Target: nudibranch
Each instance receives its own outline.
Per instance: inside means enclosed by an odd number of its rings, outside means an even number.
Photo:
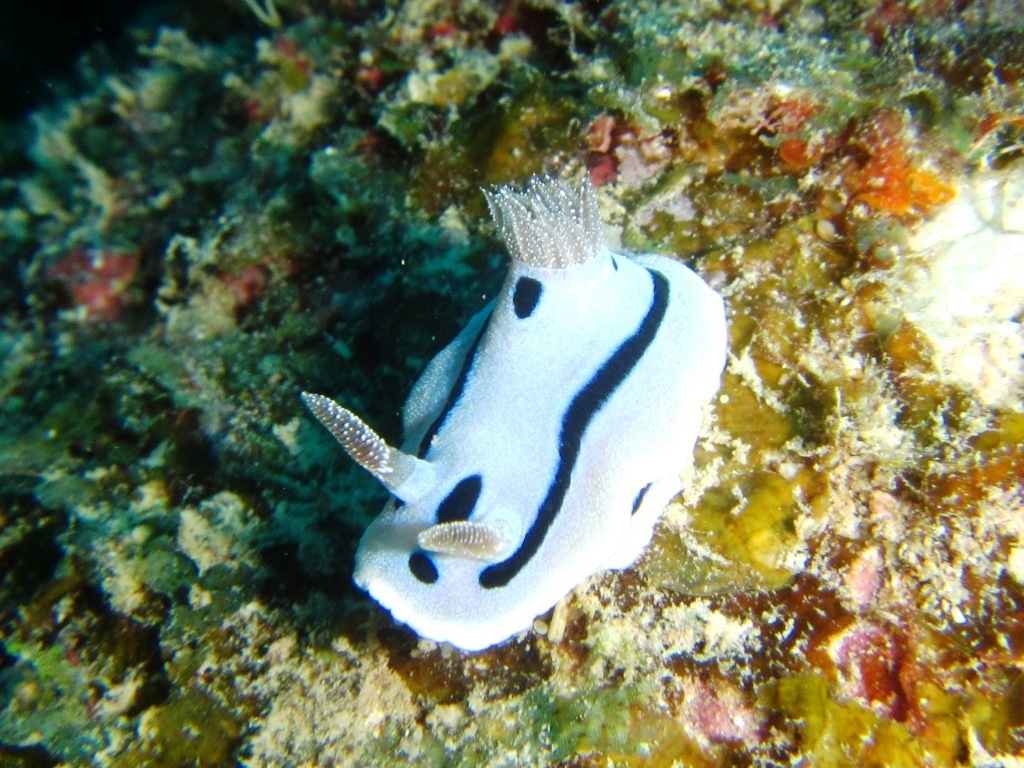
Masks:
[[[466,328],[430,362],[410,393],[403,412],[404,442],[400,450],[389,445],[355,415],[322,395],[302,393],[303,402],[352,457],[382,483],[393,496],[362,537],[356,554],[355,583],[421,636],[473,652],[501,642],[525,629],[593,573],[629,567],[648,544],[661,511],[681,489],[680,473],[692,455],[705,406],[718,389],[726,355],[726,326],[723,299],[694,272],[668,256],[616,254],[604,245],[596,197],[592,188],[535,176],[523,192],[504,187],[485,192],[490,210],[512,259],[498,297],[470,320]]]

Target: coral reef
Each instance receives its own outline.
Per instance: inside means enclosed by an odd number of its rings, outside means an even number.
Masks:
[[[379,765],[384,760],[439,766],[1014,765],[1024,759],[1024,102],[1023,8],[1012,2],[632,2],[287,0],[237,4],[218,0],[138,23],[132,57],[91,51],[65,96],[0,129],[0,640],[0,764],[15,766]],[[414,638],[351,585],[354,543],[382,502],[380,491],[337,453],[297,402],[302,388],[337,395],[395,440],[408,382],[498,286],[503,262],[478,186],[522,180],[537,170],[591,176],[614,240],[632,251],[674,253],[725,295],[730,319],[730,360],[682,498],[671,506],[638,567],[594,578],[532,632],[484,653],[467,655]]]

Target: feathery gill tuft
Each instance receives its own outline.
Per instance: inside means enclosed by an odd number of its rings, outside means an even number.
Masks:
[[[594,191],[588,181],[577,185],[547,177],[533,176],[524,191],[515,191],[508,185],[484,191],[492,216],[512,258],[534,267],[559,269],[587,261],[595,256],[603,244],[602,224]]]

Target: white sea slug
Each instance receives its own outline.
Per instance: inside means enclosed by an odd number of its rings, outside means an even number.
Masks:
[[[692,271],[668,256],[616,254],[605,247],[593,189],[535,177],[521,193],[506,187],[484,193],[512,260],[499,296],[473,318],[459,336],[432,360],[414,387],[403,411],[405,439],[401,451],[387,444],[356,416],[322,395],[303,393],[304,403],[352,457],[382,482],[393,497],[362,537],[356,557],[355,581],[396,618],[424,637],[473,651],[499,643],[528,627],[587,577],[604,569],[629,567],[649,543],[658,514],[681,488],[680,472],[690,459],[705,405],[718,389],[727,352],[723,299]]]

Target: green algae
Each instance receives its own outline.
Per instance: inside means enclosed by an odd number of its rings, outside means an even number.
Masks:
[[[660,712],[656,697],[648,686],[641,684],[636,686],[626,685],[594,688],[576,692],[571,699],[538,692],[528,697],[524,703],[528,710],[533,710],[531,719],[542,724],[544,740],[551,740],[551,760],[598,761],[613,765],[672,765],[677,760],[704,762],[699,750],[678,723]]]
[[[243,726],[229,710],[206,695],[195,691],[188,691],[172,697],[168,702],[149,709],[139,726],[140,744],[124,752],[111,761],[112,766],[149,766],[190,764],[204,768],[223,765],[231,759],[240,740]]]
[[[15,645],[8,650],[32,662],[4,673],[3,688],[9,695],[12,720],[4,725],[2,738],[6,743],[35,744],[42,742],[53,742],[76,746],[67,753],[69,758],[81,761],[89,760],[92,755],[102,744],[88,733],[78,734],[92,717],[88,707],[90,693],[88,676],[67,662],[65,647],[56,645],[33,655]],[[19,720],[18,726],[14,726],[13,717]]]

